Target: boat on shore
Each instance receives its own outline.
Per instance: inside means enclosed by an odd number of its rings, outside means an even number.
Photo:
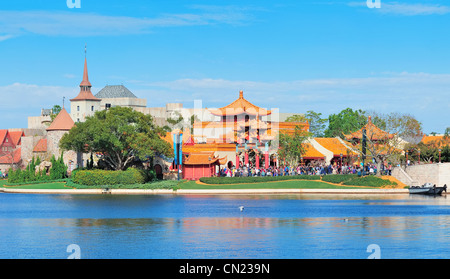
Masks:
[[[445,190],[445,193],[447,188],[446,183],[444,186],[440,187],[436,187],[435,183],[434,185],[430,183],[425,183],[424,185],[418,186],[413,186],[409,187],[409,193],[412,194],[416,194],[435,195],[442,195],[442,194]]]

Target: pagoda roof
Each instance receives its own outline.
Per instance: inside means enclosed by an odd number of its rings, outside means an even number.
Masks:
[[[209,165],[219,163],[220,165],[221,161],[224,161],[224,158],[215,157],[214,155],[214,151],[210,151],[212,152],[192,152],[187,154],[183,163],[185,165]]]
[[[393,134],[389,134],[389,133],[382,130],[372,123],[371,116],[369,116],[368,119],[368,123],[363,127],[359,130],[350,134],[344,136],[347,140],[358,139],[362,139],[363,135],[363,131],[365,128],[366,132],[367,139],[374,141],[389,139],[393,138]]]
[[[62,108],[62,109],[47,129],[47,131],[62,130],[68,131],[74,126],[74,122],[71,117],[65,109],[66,108]]]
[[[424,135],[421,141],[422,143],[427,145],[431,145],[435,147],[441,147],[450,144],[450,137],[446,137],[443,135],[435,135],[437,136],[429,135]]]
[[[302,155],[303,159],[325,159],[325,155],[323,154],[313,147],[313,145],[309,143],[304,143],[302,144],[305,148],[306,153]]]
[[[270,115],[271,111],[259,107],[253,104],[247,100],[243,97],[243,91],[241,90],[239,94],[239,98],[230,104],[224,107],[217,109],[211,109],[210,111],[213,115],[222,116],[230,116],[243,114],[263,116]]]
[[[345,157],[348,155],[358,155],[354,151],[347,147],[351,145],[350,144],[349,142],[348,145],[344,144],[339,138],[314,138],[314,140],[326,149],[332,152],[335,157],[340,155],[341,154]]]

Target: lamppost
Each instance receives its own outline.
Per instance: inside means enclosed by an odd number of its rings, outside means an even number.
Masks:
[[[439,163],[441,163],[441,149],[437,150],[439,151]]]
[[[340,161],[341,167],[340,165],[341,169],[341,174],[343,170],[343,165],[342,158],[343,160],[343,155],[344,154],[340,153]]]
[[[178,180],[180,180],[180,174],[182,170],[182,158],[183,160],[182,151],[182,132],[178,133],[174,133],[173,135],[174,153],[175,157],[174,155],[175,166],[177,166],[178,170]]]
[[[406,160],[405,165],[408,166],[408,151],[406,151]]]
[[[418,149],[418,163],[420,166],[420,153],[421,153],[420,149]]]

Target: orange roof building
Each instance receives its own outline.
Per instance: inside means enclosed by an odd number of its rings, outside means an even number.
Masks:
[[[214,157],[214,151],[210,152],[194,152],[184,155],[183,162],[183,178],[189,180],[196,180],[202,177],[211,177],[215,175],[216,171],[216,166],[219,166],[224,158]]]
[[[305,154],[303,154],[302,159],[305,160],[325,160],[325,155],[320,152],[310,143],[303,143],[304,146],[306,150]]]
[[[350,141],[351,140],[358,142],[362,141],[363,135],[363,131],[365,128],[366,132],[366,136],[368,140],[375,141],[384,141],[388,139],[392,139],[394,135],[389,133],[382,130],[372,123],[372,120],[370,115],[368,118],[368,123],[363,127],[359,130],[353,133],[346,135],[345,134],[345,139]]]
[[[223,117],[232,116],[244,115],[261,116],[266,116],[271,114],[271,111],[259,107],[251,103],[243,97],[243,92],[242,89],[239,93],[239,98],[233,102],[226,106],[215,110],[209,110],[214,115]]]
[[[58,115],[56,117],[51,124],[46,130],[49,131],[58,131],[56,130],[63,131],[68,131],[74,126],[74,122],[69,114],[65,109],[66,108],[62,108]]]
[[[271,115],[273,111],[256,106],[244,98],[243,91],[239,91],[239,98],[228,105],[218,109],[213,109],[209,110],[211,114],[220,117],[220,121],[213,121],[195,122],[193,126],[195,137],[198,142],[204,142],[209,143],[213,142],[230,143],[241,145],[245,143],[249,144],[260,145],[275,139],[277,135],[280,131],[285,131],[289,133],[293,133],[297,125],[304,131],[309,131],[309,123],[287,122],[276,122],[262,119],[262,117]]]
[[[333,155],[334,158],[338,157],[342,154],[343,157],[353,156],[357,156],[357,153],[352,150],[349,146],[352,144],[348,143],[348,145],[344,144],[339,138],[314,138],[314,140],[327,150],[331,151]]]
[[[12,164],[16,164],[20,163],[21,159],[21,149],[20,147],[18,148],[11,152],[13,153],[6,153],[1,155],[3,156],[0,156],[0,165],[7,165],[8,167]]]
[[[426,135],[422,138],[421,142],[426,145],[430,145],[436,147],[442,147],[446,145],[450,145],[450,136],[445,137],[444,135],[435,135],[437,136],[430,135]]]
[[[33,150],[33,152],[37,153],[41,153],[42,151],[42,153],[47,152],[47,140],[45,137],[44,139],[40,139],[36,145]]]

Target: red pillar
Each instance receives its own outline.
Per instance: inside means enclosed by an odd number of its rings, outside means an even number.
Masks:
[[[240,159],[238,154],[236,152],[236,168],[239,168],[240,164]]]
[[[259,169],[259,154],[260,153],[256,152],[256,160],[255,158],[256,162],[255,160],[256,166],[256,168]]]
[[[268,169],[269,167],[269,156],[268,151],[265,151],[265,169]]]
[[[247,149],[245,152],[245,156],[244,163],[246,167],[248,163],[248,158],[249,160],[248,155]]]

